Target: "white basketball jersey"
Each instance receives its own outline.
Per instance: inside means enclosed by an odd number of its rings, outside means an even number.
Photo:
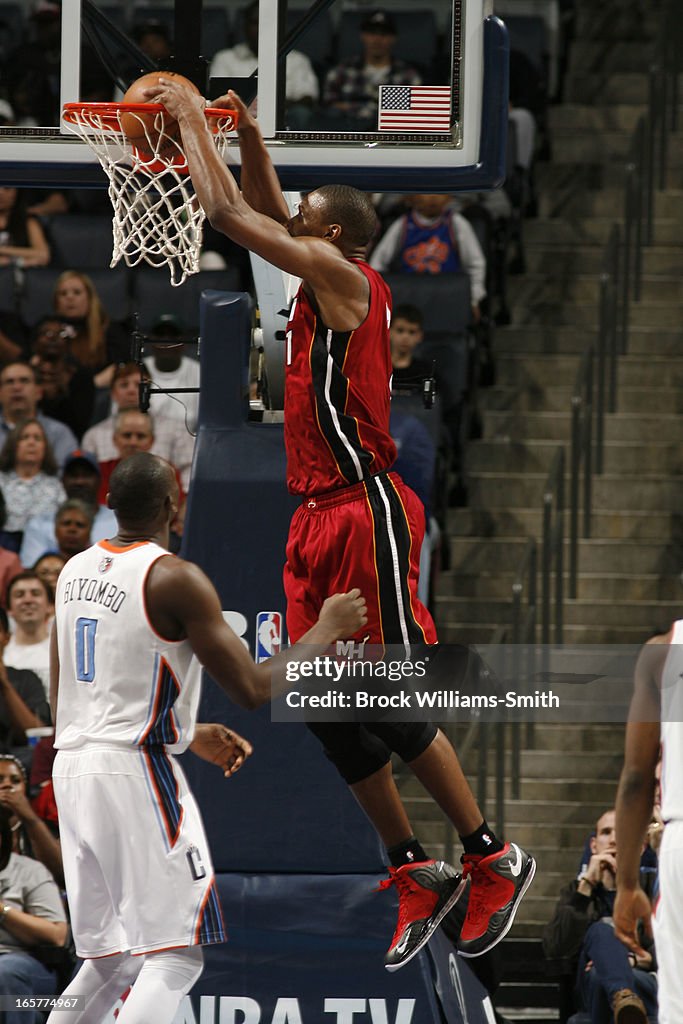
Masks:
[[[662,788],[662,815],[665,821],[674,819],[683,820],[683,619],[674,622],[672,640],[666,658],[662,675],[661,696]]]
[[[172,642],[158,636],[148,620],[144,592],[146,579],[152,564],[169,552],[149,541],[118,548],[104,540],[69,560],[61,572],[56,589],[55,616],[60,663],[55,748],[72,749],[95,743],[135,746],[163,743],[171,753],[182,753],[193,739],[200,690],[200,667],[187,640]]]

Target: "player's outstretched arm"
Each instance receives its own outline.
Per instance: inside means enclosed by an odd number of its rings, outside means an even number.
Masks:
[[[195,754],[205,760],[221,768],[226,778],[236,773],[253,752],[252,746],[248,741],[221,723],[200,723],[196,726],[194,738],[189,749]]]
[[[358,270],[347,261],[337,247],[324,239],[305,236],[292,237],[282,222],[257,212],[243,198],[232,174],[218,154],[204,115],[204,98],[189,91],[176,81],[160,76],[158,85],[144,89],[145,101],[161,103],[179,123],[190,175],[196,194],[212,225],[240,245],[256,253],[277,267],[309,282],[314,289],[329,287],[329,279],[334,278],[337,293],[354,295],[359,289]]]
[[[619,939],[638,955],[644,955],[638,936],[638,923],[641,919],[649,933],[650,904],[639,883],[640,860],[647,827],[652,817],[655,789],[655,770],[659,754],[660,736],[660,693],[661,675],[670,642],[670,633],[644,645],[636,665],[633,696],[626,731],[624,764],[620,779],[616,801],[617,891],[614,912],[615,931]]]
[[[175,558],[163,558],[154,564],[148,578],[146,596],[149,616],[159,635],[172,639],[187,638],[200,662],[224,691],[240,706],[247,709],[255,709],[273,698],[272,672],[300,656],[309,658],[322,653],[336,640],[353,636],[367,621],[365,602],[357,589],[345,594],[333,595],[324,602],[317,622],[294,647],[257,666],[241,641],[224,620],[218,596],[208,577],[194,564]]]
[[[252,208],[285,225],[291,216],[274,166],[257,122],[241,99],[234,91],[230,90],[225,97],[221,97],[216,103],[238,111],[238,131],[241,159],[240,184],[243,197]]]

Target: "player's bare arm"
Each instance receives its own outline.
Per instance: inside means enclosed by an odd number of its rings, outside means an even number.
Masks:
[[[655,770],[659,754],[660,736],[660,682],[671,634],[655,638],[643,647],[636,666],[633,697],[626,730],[625,755],[616,804],[616,836],[619,853],[617,865],[617,894],[614,910],[615,931],[618,937],[638,956],[646,955],[638,938],[638,927],[641,920],[649,933],[650,902],[639,885],[639,865],[647,828],[651,819],[655,790]]]
[[[335,310],[350,303],[358,304],[337,322],[329,321],[328,325],[335,330],[352,330],[361,323],[367,312],[368,287],[363,274],[338,249],[333,239],[304,236],[293,237],[285,225],[252,209],[242,196],[234,178],[216,151],[204,114],[205,100],[172,80],[161,77],[158,85],[145,89],[145,101],[161,103],[179,123],[191,178],[198,198],[212,225],[238,243],[261,256],[277,267],[303,279],[313,290],[323,315],[336,294]]]
[[[317,622],[294,647],[257,666],[240,640],[224,620],[218,596],[208,577],[194,564],[170,557],[158,559],[148,577],[146,595],[149,616],[153,626],[160,635],[170,640],[187,638],[200,662],[226,693],[240,706],[247,709],[254,709],[273,699],[272,674],[280,666],[302,654],[321,653],[335,640],[352,636],[367,622],[365,602],[357,589],[345,594],[333,595],[324,602]]]
[[[252,746],[248,741],[221,723],[201,723],[196,726],[194,737],[189,749],[196,755],[209,762],[221,768],[226,778],[235,774],[253,752]]]
[[[224,106],[237,111],[239,117],[237,130],[241,155],[240,185],[243,197],[252,208],[283,224],[289,222],[290,212],[283,195],[280,183],[257,122],[243,101],[234,91],[230,90],[225,97],[220,97],[213,105]]]

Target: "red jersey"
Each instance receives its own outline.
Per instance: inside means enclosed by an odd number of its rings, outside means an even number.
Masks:
[[[368,314],[360,327],[348,332],[332,331],[325,325],[312,301],[301,286],[294,300],[287,329],[284,436],[287,456],[287,485],[292,494],[319,494],[360,482],[370,476],[388,469],[396,459],[396,449],[389,431],[391,361],[389,335],[391,312],[391,294],[381,275],[362,261],[352,260],[366,276],[370,286]]]

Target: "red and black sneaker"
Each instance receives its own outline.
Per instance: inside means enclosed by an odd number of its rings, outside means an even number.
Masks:
[[[467,913],[457,945],[458,951],[463,957],[474,957],[482,955],[498,943],[507,933],[511,927],[518,907],[535,874],[536,864],[535,859],[513,843],[507,843],[501,851],[485,857],[474,855],[462,855],[463,877],[472,879]]]
[[[428,941],[445,916],[452,908],[468,887],[468,882],[450,865],[440,861],[431,860],[423,862],[405,864],[398,868],[389,867],[390,878],[380,883],[379,891],[395,885],[398,891],[399,906],[397,927],[384,961],[387,970],[394,971],[403,966],[417,954]]]

